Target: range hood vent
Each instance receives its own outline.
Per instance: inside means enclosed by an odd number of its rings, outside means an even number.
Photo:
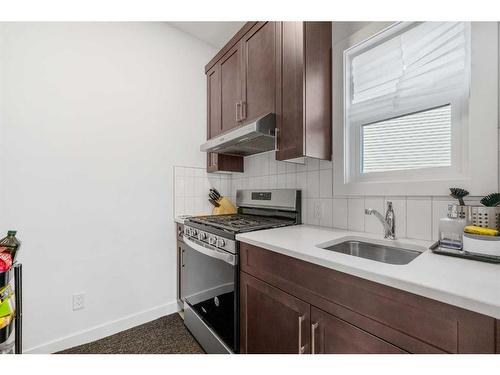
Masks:
[[[213,152],[223,154],[241,156],[247,156],[273,150],[275,149],[275,130],[276,122],[274,113],[270,113],[250,123],[241,126],[211,139],[199,147],[201,151],[209,153]]]

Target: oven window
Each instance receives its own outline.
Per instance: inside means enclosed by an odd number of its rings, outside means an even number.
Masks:
[[[184,256],[183,283],[183,289],[182,293],[185,300],[197,314],[228,346],[234,350],[235,346],[235,323],[236,305],[235,282],[237,275],[235,266],[224,261],[199,252],[186,245]]]

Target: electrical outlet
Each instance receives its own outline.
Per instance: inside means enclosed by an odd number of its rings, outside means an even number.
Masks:
[[[315,202],[314,205],[314,218],[319,220],[320,218],[321,220],[321,203],[319,202]]]
[[[77,294],[74,294],[73,297],[73,311],[75,311],[80,310],[85,308],[85,293],[81,293]]]

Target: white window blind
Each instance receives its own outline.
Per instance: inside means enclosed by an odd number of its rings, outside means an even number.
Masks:
[[[450,103],[468,91],[468,39],[466,22],[423,22],[397,33],[374,45],[368,41],[367,46],[361,45],[347,51],[350,74],[348,84],[351,90],[345,112],[350,125],[360,125],[395,117],[405,114]]]
[[[366,125],[362,127],[362,172],[366,173],[416,169],[436,167],[446,167],[451,165],[451,105],[448,105],[432,109]]]

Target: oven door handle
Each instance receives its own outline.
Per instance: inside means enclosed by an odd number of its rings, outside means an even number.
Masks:
[[[229,264],[234,266],[236,263],[236,259],[235,255],[224,252],[224,251],[206,247],[199,244],[193,241],[187,237],[183,235],[183,239],[186,245],[192,249],[207,256],[221,260]]]

